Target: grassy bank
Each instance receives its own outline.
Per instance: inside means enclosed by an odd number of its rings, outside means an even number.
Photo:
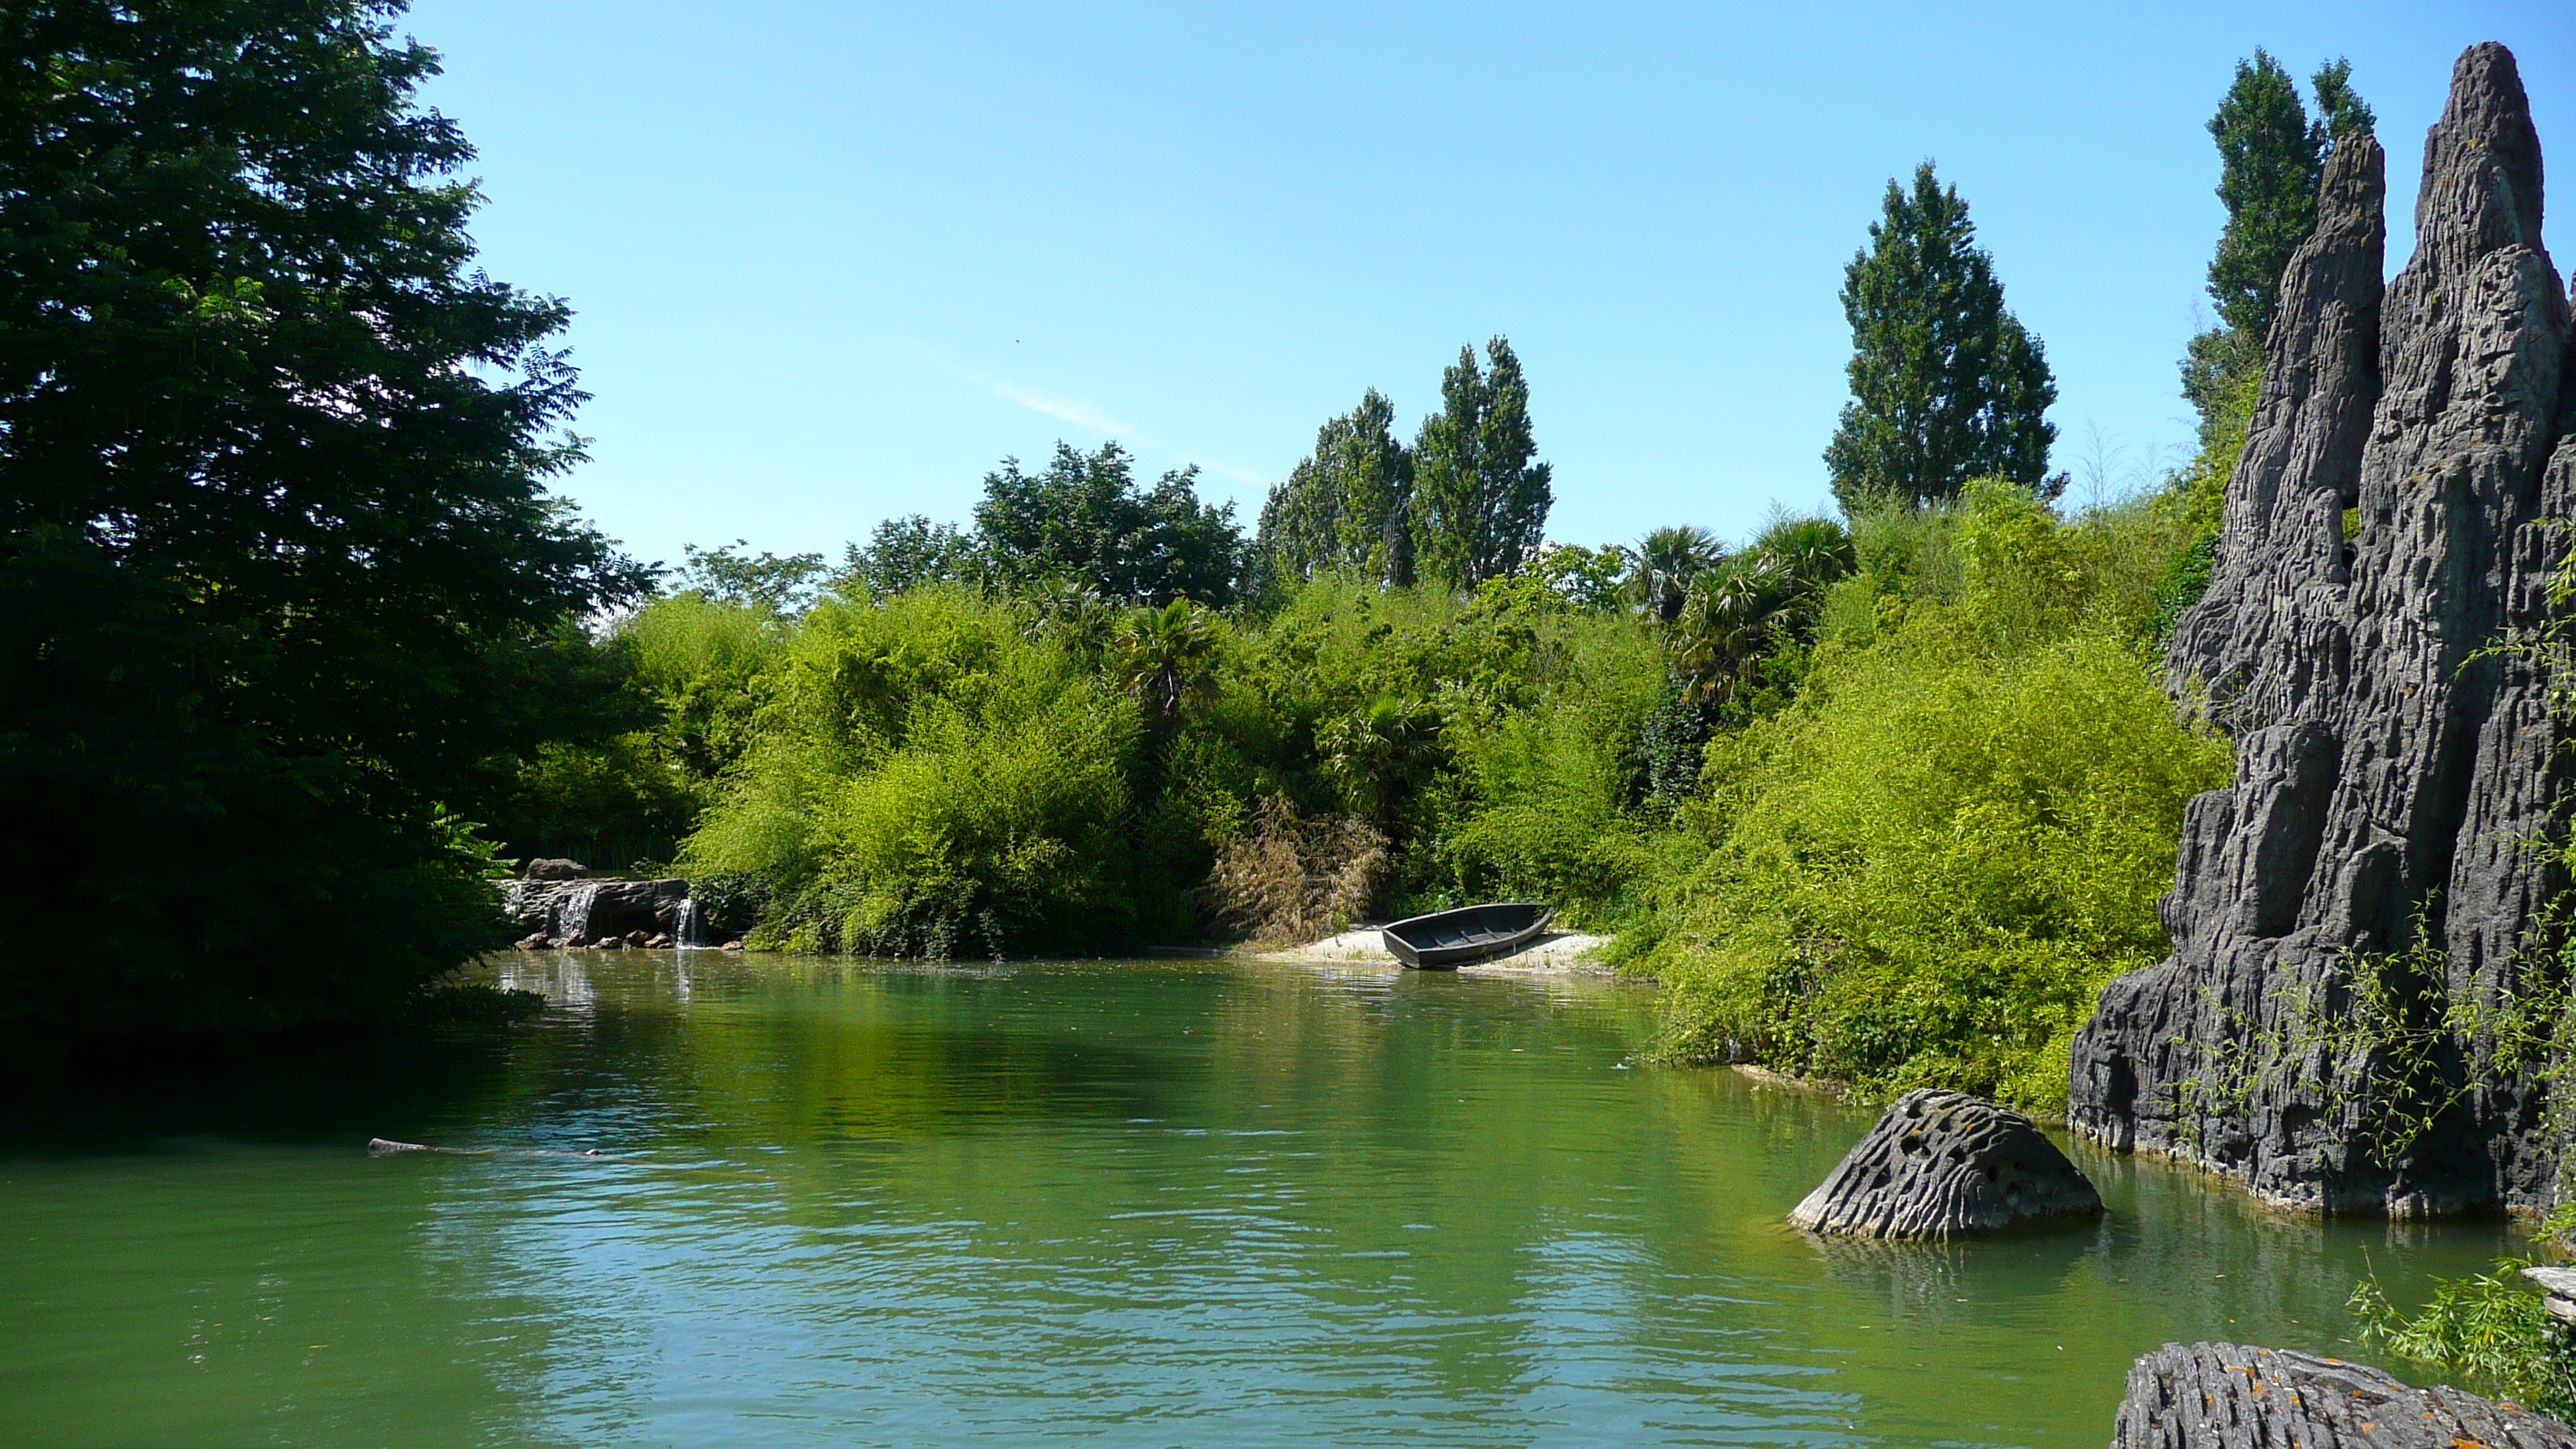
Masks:
[[[2063,1101],[2065,1043],[2110,975],[2154,960],[2183,801],[2226,778],[2222,742],[2184,719],[2153,679],[2154,638],[2209,521],[2188,478],[2164,493],[2068,517],[2007,483],[1977,483],[1951,504],[1866,510],[1849,523],[1785,518],[1738,549],[1683,538],[1677,552],[1561,549],[1470,592],[1326,573],[1271,585],[1223,612],[1187,600],[1122,608],[1084,591],[945,577],[882,592],[843,584],[806,603],[684,590],[651,602],[602,641],[646,706],[642,728],[538,762],[502,815],[533,821],[574,816],[636,840],[676,815],[666,854],[736,930],[783,949],[945,956],[1110,952],[1169,942],[1308,934],[1349,919],[1509,896],[1559,901],[1569,924],[1616,934],[1619,962],[1670,987],[1665,1045],[1675,1057],[1731,1057],[1882,1093],[1934,1083],[1997,1094],[2044,1112]]]

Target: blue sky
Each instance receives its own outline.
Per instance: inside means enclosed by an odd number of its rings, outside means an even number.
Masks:
[[[489,201],[474,229],[494,276],[571,301],[593,458],[562,487],[640,556],[677,561],[684,541],[832,551],[895,513],[963,519],[996,461],[1117,437],[1151,473],[1192,461],[1247,522],[1326,419],[1378,386],[1411,431],[1461,344],[1507,333],[1529,370],[1540,453],[1556,466],[1552,538],[1602,543],[1682,521],[1741,536],[1773,509],[1827,506],[1821,453],[1844,397],[1849,338],[1835,292],[1888,179],[1931,157],[1964,194],[2017,313],[2043,340],[2060,383],[2058,467],[2114,488],[2179,455],[2191,432],[2173,363],[2207,309],[2203,271],[2221,219],[2206,121],[2240,57],[2262,45],[2299,75],[2344,54],[2391,150],[2391,272],[2405,260],[2421,144],[2462,46],[2497,38],[2516,50],[2547,151],[2576,178],[2576,5],[2540,3],[2003,5],[1930,4],[1172,7],[424,0],[404,24],[446,58],[428,99],[466,127]],[[2575,181],[2548,233],[2562,267],[2576,257]]]

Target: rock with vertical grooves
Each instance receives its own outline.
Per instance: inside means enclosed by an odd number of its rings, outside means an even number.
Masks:
[[[2029,1119],[2007,1108],[1960,1092],[1923,1088],[1898,1099],[1829,1177],[1790,1213],[1792,1224],[1812,1231],[1872,1238],[1937,1240],[1994,1231],[2037,1220],[2100,1214],[2103,1204],[2091,1183]]]
[[[597,938],[663,934],[678,936],[686,921],[690,885],[685,879],[637,880],[584,878],[580,879],[511,881],[502,883],[503,909],[519,930],[583,945]]]
[[[2576,1449],[2576,1429],[2528,1410],[2445,1387],[2414,1389],[2378,1370],[2295,1351],[2201,1343],[2168,1345],[2135,1361],[2115,1421],[2110,1449]]]
[[[2564,885],[2551,855],[2529,847],[2550,834],[2564,739],[2538,666],[2504,646],[2547,622],[2546,582],[2576,515],[2567,299],[2540,241],[2542,181],[2538,142],[2511,54],[2489,43],[2459,57],[2446,110],[2427,138],[2414,258],[2380,295],[2380,156],[2366,138],[2339,145],[2320,193],[2320,224],[2285,274],[2258,413],[2230,487],[2210,592],[2176,628],[2168,670],[2201,690],[2237,742],[2235,785],[2191,802],[2164,915],[2173,955],[2113,983],[2073,1049],[2069,1125],[2112,1146],[2168,1152],[2237,1178],[2268,1202],[2309,1211],[2425,1216],[2496,1204],[2544,1206],[2555,1196],[2557,1145],[2545,1138],[2536,1062],[2494,1058],[2498,1014],[2546,994],[2534,943],[2543,907]]]

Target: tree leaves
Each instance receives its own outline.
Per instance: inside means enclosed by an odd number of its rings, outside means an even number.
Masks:
[[[2044,416],[2058,394],[2040,344],[2005,307],[1989,254],[1976,246],[1966,204],[1925,162],[1915,172],[1910,191],[1891,179],[1870,242],[1847,266],[1841,300],[1853,332],[1854,353],[1847,370],[1853,397],[1825,454],[1836,498],[1849,513],[1880,497],[1919,503],[1952,497],[1973,476],[2000,476],[2028,487],[2041,487],[2056,429]]]

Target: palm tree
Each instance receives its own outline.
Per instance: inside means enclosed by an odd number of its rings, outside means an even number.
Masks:
[[[1691,703],[1707,708],[1723,707],[1751,682],[1760,664],[1784,645],[1812,638],[1826,589],[1855,567],[1852,542],[1843,528],[1829,519],[1784,518],[1775,522],[1743,552],[1689,582],[1669,639],[1673,669]]]
[[[1185,715],[1202,714],[1218,693],[1213,666],[1222,641],[1217,616],[1183,597],[1162,608],[1140,608],[1131,613],[1112,641],[1113,663],[1119,683],[1162,722],[1169,725]]]
[[[1318,729],[1316,742],[1326,776],[1349,810],[1364,819],[1387,824],[1393,807],[1411,791],[1426,783],[1442,761],[1443,715],[1432,703],[1381,696],[1363,708],[1328,720]]]
[[[1709,531],[1688,525],[1654,529],[1638,543],[1631,569],[1630,586],[1642,609],[1652,612],[1661,623],[1672,624],[1680,617],[1691,582],[1715,568],[1727,557],[1724,545]]]
[[[1022,634],[1032,642],[1055,641],[1082,659],[1087,667],[1099,668],[1112,641],[1118,621],[1115,609],[1096,591],[1073,581],[1057,579],[1031,590],[1022,602],[1027,622]]]

